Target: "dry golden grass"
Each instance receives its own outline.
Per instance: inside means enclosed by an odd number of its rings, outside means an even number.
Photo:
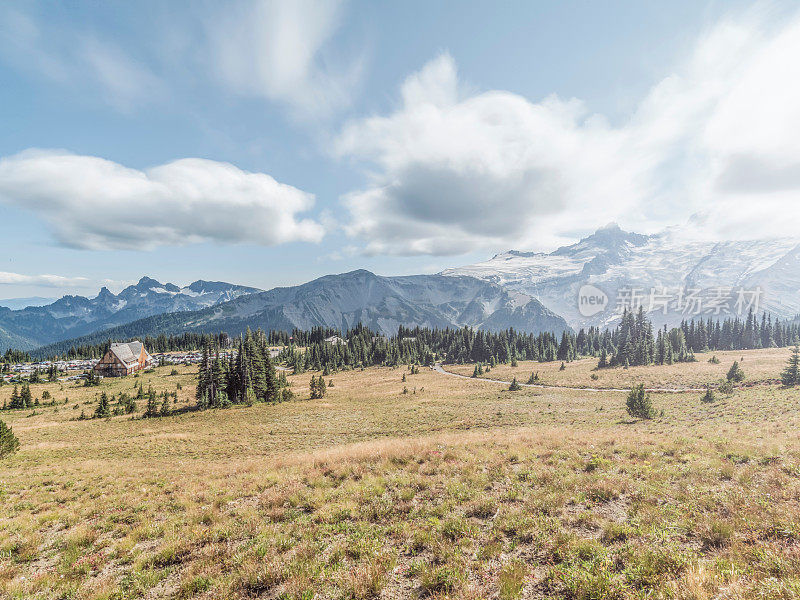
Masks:
[[[69,396],[69,404],[0,414],[22,441],[21,451],[0,463],[0,591],[10,598],[405,598],[419,595],[465,598],[668,598],[791,598],[800,593],[800,394],[794,390],[762,385],[704,405],[697,394],[657,394],[652,399],[665,416],[654,421],[631,422],[624,413],[624,393],[526,389],[509,393],[500,384],[385,368],[335,374],[327,398],[307,401],[310,373],[290,378],[298,401],[182,414],[156,419],[73,420],[82,411],[93,413],[96,393],[130,391],[140,379],[160,392],[182,386],[178,408],[192,403],[194,369],[182,367],[178,376],[169,376],[170,368],[89,388],[44,384],[33,386],[34,397],[48,388],[57,401]],[[746,374],[780,367],[785,353],[744,353]],[[706,369],[704,361],[679,367],[691,378],[691,367]],[[672,367],[661,367],[665,381],[673,376]]]
[[[565,386],[611,388],[628,388],[640,383],[650,387],[679,388],[701,386],[723,380],[733,361],[739,361],[747,377],[747,382],[757,382],[778,379],[791,351],[788,347],[771,349],[696,353],[697,362],[658,366],[644,366],[597,369],[598,358],[588,358],[566,363],[564,371],[560,370],[561,361],[541,363],[533,361],[519,361],[517,368],[504,364],[497,365],[486,377],[510,381],[515,377],[524,383],[533,372],[538,372],[541,384]],[[446,370],[471,377],[475,364],[461,365],[446,365]],[[720,361],[717,365],[708,361],[715,356]],[[592,375],[596,375],[598,379],[592,379]]]

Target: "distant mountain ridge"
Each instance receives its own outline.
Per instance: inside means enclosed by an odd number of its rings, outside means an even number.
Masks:
[[[10,347],[27,350],[57,341],[89,334],[150,316],[167,313],[196,310],[260,291],[256,288],[221,282],[213,282],[200,280],[182,288],[170,283],[163,284],[149,277],[142,277],[136,285],[128,286],[118,294],[114,294],[104,286],[95,298],[67,295],[45,306],[31,306],[18,310],[0,307],[0,351]]]
[[[442,276],[471,276],[534,296],[552,311],[563,316],[573,328],[610,325],[618,318],[617,306],[628,303],[625,297],[631,290],[639,290],[645,310],[650,308],[649,294],[665,296],[660,301],[670,303],[666,314],[656,302],[651,317],[656,324],[677,324],[682,319],[737,316],[736,300],[739,290],[746,291],[748,303],[755,294],[759,294],[758,311],[766,311],[779,318],[789,319],[800,313],[800,239],[787,239],[711,242],[688,240],[677,227],[651,236],[626,232],[613,223],[572,245],[562,247],[550,253],[509,251],[497,255],[485,262],[444,270]],[[578,295],[583,285],[592,285],[608,295],[609,309],[585,317],[578,308]],[[689,308],[685,293],[693,289],[700,289],[701,307],[699,314]],[[722,290],[731,289],[729,305],[718,312],[713,306],[714,294],[722,294]],[[679,289],[685,292],[679,299]]]
[[[286,330],[325,326],[345,330],[360,323],[385,334],[394,334],[399,326],[469,327],[498,330],[512,327],[524,331],[537,332],[613,325],[618,319],[620,302],[631,289],[639,289],[641,303],[648,311],[648,294],[654,290],[685,294],[699,288],[703,309],[694,313],[671,308],[667,315],[656,309],[649,314],[655,325],[676,324],[684,319],[735,316],[732,297],[723,310],[715,311],[712,302],[715,289],[759,290],[758,312],[765,310],[777,318],[791,319],[800,313],[800,240],[788,239],[712,242],[689,240],[676,228],[652,235],[626,232],[613,223],[576,242],[547,253],[509,250],[481,263],[446,270],[436,275],[384,277],[362,270],[322,277],[305,284],[266,291],[222,282],[197,281],[183,288],[146,277],[116,295],[104,287],[95,299],[69,295],[45,306],[13,310],[0,307],[0,352],[9,347],[28,350],[78,338],[84,343],[161,333],[226,331],[235,335],[248,327]],[[607,306],[588,315],[578,307],[578,292],[588,288],[606,298]]]
[[[521,331],[537,333],[549,330],[558,334],[569,328],[564,319],[548,310],[530,296],[470,277],[446,277],[439,275],[425,275],[394,277],[381,277],[364,269],[336,275],[329,275],[298,286],[277,288],[244,296],[200,310],[153,316],[71,341],[77,345],[147,335],[226,331],[233,336],[241,333],[249,327],[290,331],[295,328],[307,330],[315,326],[333,327],[344,331],[360,323],[384,335],[395,335],[400,325],[439,328],[459,328],[465,326],[497,331],[512,327]],[[38,354],[61,353],[69,348],[65,343],[42,349]]]

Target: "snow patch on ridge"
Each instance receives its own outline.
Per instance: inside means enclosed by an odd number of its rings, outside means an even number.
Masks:
[[[498,254],[490,260],[462,267],[446,269],[441,274],[447,276],[471,276],[527,294],[539,300],[550,310],[565,317],[573,328],[591,325],[604,326],[615,322],[618,318],[607,311],[591,317],[584,317],[577,311],[577,293],[580,286],[590,283],[602,289],[612,300],[610,309],[614,309],[614,299],[620,289],[636,287],[649,294],[651,288],[759,288],[763,290],[763,301],[759,308],[781,318],[792,318],[800,309],[800,239],[786,239],[710,242],[688,240],[679,229],[671,228],[658,234],[647,236],[625,232],[614,225],[602,229],[573,245],[560,248],[550,254],[509,250]]]

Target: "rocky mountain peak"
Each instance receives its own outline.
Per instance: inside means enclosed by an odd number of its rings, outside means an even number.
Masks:
[[[134,287],[141,290],[146,290],[156,288],[160,288],[164,286],[158,281],[147,276],[143,276]]]

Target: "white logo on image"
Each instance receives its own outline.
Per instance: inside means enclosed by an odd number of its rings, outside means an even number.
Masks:
[[[601,289],[589,284],[585,284],[579,289],[578,296],[578,309],[581,315],[585,317],[590,317],[603,311],[606,307],[608,303],[608,296]]]

